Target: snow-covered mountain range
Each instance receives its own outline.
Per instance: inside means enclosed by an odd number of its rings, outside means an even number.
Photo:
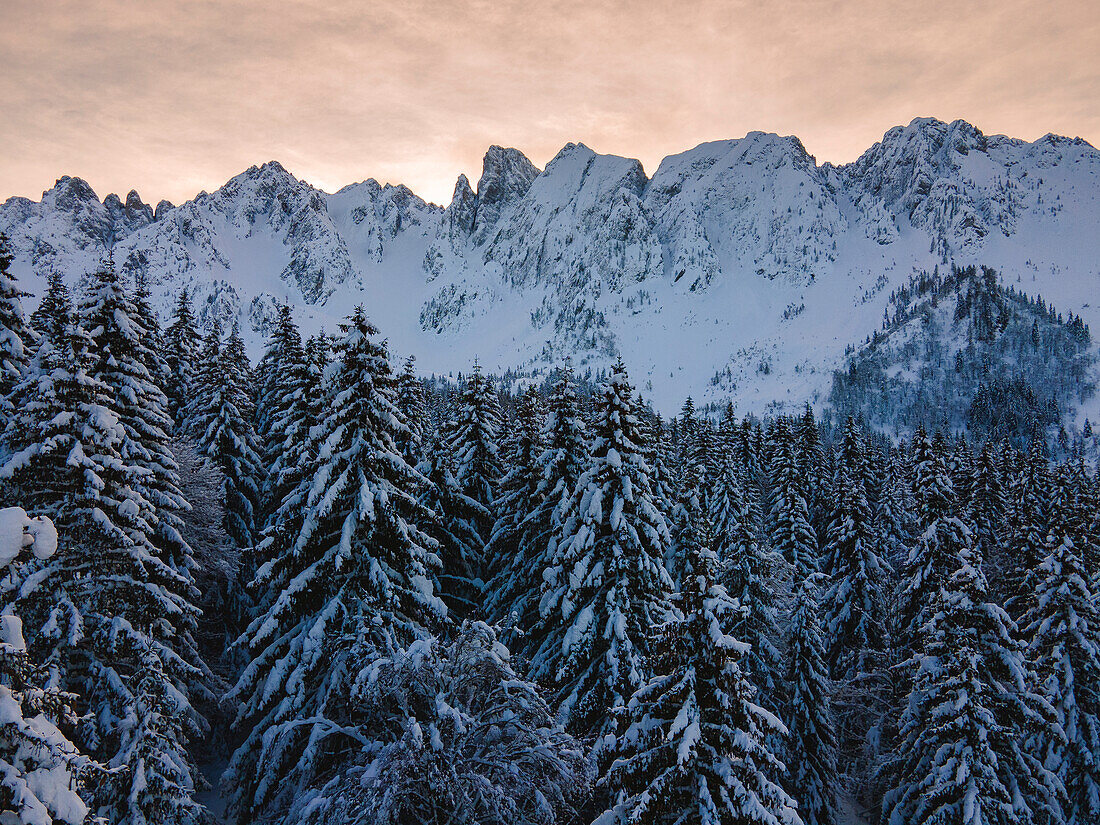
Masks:
[[[740,413],[823,400],[846,349],[879,327],[890,291],[933,265],[981,263],[1000,269],[1006,282],[1100,325],[1100,152],[1085,141],[1049,135],[1032,143],[983,133],[968,123],[919,119],[890,131],[851,165],[818,164],[797,138],[754,132],[739,140],[715,141],[664,159],[650,178],[637,160],[595,153],[582,144],[567,144],[541,172],[518,150],[490,147],[476,189],[461,175],[447,208],[427,203],[405,187],[365,180],[330,195],[296,178],[274,161],[251,169],[177,207],[164,201],[152,209],[134,192],[101,200],[80,178],[64,177],[37,202],[15,197],[0,206],[0,229],[13,241],[16,276],[34,293],[53,269],[76,281],[109,250],[125,272],[145,274],[164,313],[184,285],[192,289],[204,318],[240,316],[255,356],[278,302],[291,302],[305,331],[332,329],[354,304],[363,304],[399,355],[416,354],[422,371],[464,371],[476,357],[489,369],[551,365],[570,355],[576,365],[604,365],[621,352],[640,388],[662,408],[675,408],[688,393],[699,401],[733,398]]]

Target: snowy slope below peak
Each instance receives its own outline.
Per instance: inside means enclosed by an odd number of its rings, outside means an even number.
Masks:
[[[740,413],[823,402],[846,349],[878,329],[889,293],[917,272],[951,264],[987,263],[1025,293],[1042,296],[1100,330],[1100,153],[1082,140],[1048,136],[1032,143],[981,133],[971,125],[922,119],[890,131],[852,165],[819,165],[796,138],[759,133],[705,144],[665,159],[649,180],[636,160],[594,153],[582,144],[568,144],[541,172],[516,150],[490,147],[476,191],[462,175],[447,209],[427,204],[406,188],[365,181],[326,195],[272,162],[252,169],[178,207],[161,205],[154,214],[136,195],[99,201],[85,182],[65,177],[37,203],[17,197],[0,206],[0,229],[13,239],[16,273],[34,293],[53,269],[79,279],[109,248],[126,272],[146,276],[163,313],[184,285],[195,291],[203,319],[242,317],[252,355],[257,356],[276,302],[291,302],[306,332],[334,328],[353,306],[362,303],[399,355],[416,354],[425,371],[464,371],[476,356],[487,368],[540,367],[570,356],[577,365],[604,366],[621,352],[637,382],[662,410],[674,410],[688,393],[700,402],[733,399]]]

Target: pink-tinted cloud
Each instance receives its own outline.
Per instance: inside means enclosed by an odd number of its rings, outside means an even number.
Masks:
[[[427,198],[446,202],[458,171],[476,178],[488,143],[518,146],[541,166],[567,141],[583,141],[597,150],[639,157],[651,172],[661,157],[710,139],[739,136],[754,128],[797,135],[820,160],[849,161],[890,127],[920,115],[969,119],[982,129],[1033,139],[1048,131],[1100,139],[1100,13],[1094,1],[973,0],[964,4],[945,0],[821,0],[660,2],[656,0],[536,3],[514,0],[434,2],[256,2],[237,0],[173,2],[0,1],[0,195],[37,195],[62,173],[85,176],[100,193],[137,187],[146,199],[185,199],[252,164],[275,158],[315,184],[329,189],[368,176],[407,184]]]

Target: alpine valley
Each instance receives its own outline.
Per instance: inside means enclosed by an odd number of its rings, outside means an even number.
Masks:
[[[94,270],[108,250],[123,273],[144,278],[163,319],[184,286],[191,290],[201,320],[240,318],[248,349],[256,356],[282,302],[290,303],[304,332],[335,328],[351,307],[361,303],[399,356],[416,354],[421,372],[466,371],[476,357],[489,371],[538,370],[570,358],[577,367],[605,368],[621,353],[641,391],[660,409],[672,411],[689,393],[701,402],[733,401],[739,414],[788,411],[829,399],[835,369],[883,327],[895,294],[921,276],[976,264],[996,270],[1002,287],[1045,302],[1092,325],[1100,319],[1100,152],[1084,140],[1048,135],[1034,142],[984,134],[969,123],[919,119],[891,130],[852,164],[818,164],[797,138],[754,132],[740,139],[710,142],[664,159],[651,177],[637,160],[595,153],[583,144],[568,144],[540,171],[518,150],[490,146],[476,188],[462,175],[446,208],[426,202],[404,186],[367,180],[328,194],[295,177],[275,161],[243,171],[213,193],[203,192],[182,205],[146,205],[136,192],[101,199],[81,178],[63,176],[38,202],[16,197],[0,206],[0,230],[11,239],[20,286],[41,296],[48,274],[61,271],[71,281]],[[1097,419],[1094,346],[1091,342],[1073,417]]]

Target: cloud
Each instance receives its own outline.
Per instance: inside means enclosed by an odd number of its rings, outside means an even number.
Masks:
[[[85,176],[100,193],[137,187],[147,199],[181,200],[218,185],[247,166],[276,157],[311,182],[331,189],[369,176],[407,184],[425,197],[445,202],[460,170],[477,180],[482,152],[490,142],[518,146],[542,166],[566,141],[583,141],[596,150],[639,157],[651,172],[662,156],[710,140],[761,129],[797,135],[820,160],[849,161],[892,126],[920,115],[967,118],[983,129],[1032,139],[1050,131],[1100,137],[1100,19],[1091,0],[1046,4],[1025,0],[902,3],[891,0],[747,2],[517,2],[244,2],[0,2],[4,122],[0,127],[0,194],[36,195],[62,173]]]

